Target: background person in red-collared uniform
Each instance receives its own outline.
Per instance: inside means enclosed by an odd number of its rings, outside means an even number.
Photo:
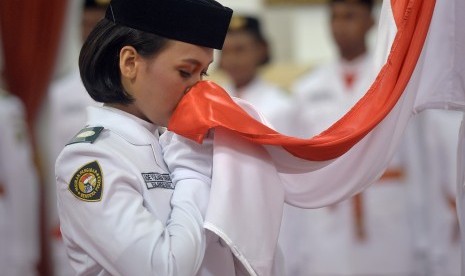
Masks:
[[[439,168],[452,164],[450,157],[438,158],[444,151],[446,143],[434,129],[440,125],[425,112],[412,120],[399,149],[378,181],[365,191],[334,206],[315,210],[300,210],[290,207],[285,209],[281,239],[287,262],[288,274],[296,275],[440,275],[446,271],[447,245],[443,239],[433,239],[434,225],[447,223],[446,198],[441,188],[448,179],[447,173]],[[372,60],[370,50],[367,45],[367,35],[374,24],[373,11],[374,1],[364,0],[332,0],[329,5],[331,32],[340,57],[335,60],[319,67],[296,82],[293,89],[296,107],[294,134],[303,137],[311,137],[326,129],[349,110],[365,93],[377,74],[370,71]]]

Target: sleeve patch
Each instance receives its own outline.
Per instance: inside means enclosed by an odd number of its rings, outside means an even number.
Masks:
[[[75,197],[81,200],[93,202],[100,201],[102,197],[103,185],[103,179],[100,166],[96,160],[92,162],[87,164],[78,169],[71,179],[69,185],[69,189]]]

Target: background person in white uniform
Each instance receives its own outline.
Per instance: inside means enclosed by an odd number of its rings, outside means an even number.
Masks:
[[[194,275],[200,270],[200,275],[235,275],[234,260],[230,251],[212,237],[207,245],[203,225],[203,217],[208,200],[210,180],[201,176],[209,174],[195,172],[208,167],[211,147],[201,147],[194,156],[191,151],[180,152],[168,146],[164,148],[165,158],[172,157],[165,165],[159,142],[159,129],[166,125],[178,102],[192,85],[201,80],[213,58],[213,48],[221,49],[233,11],[211,0],[190,1],[186,0],[165,1],[157,0],[112,0],[105,17],[86,40],[80,54],[80,69],[85,87],[94,100],[105,103],[103,107],[90,108],[87,124],[63,150],[57,160],[56,169],[59,214],[62,234],[72,266],[78,275]],[[160,141],[168,142],[172,138],[164,136]],[[170,175],[168,168],[172,171],[177,168],[176,173]],[[194,148],[199,145],[186,142]]]
[[[78,65],[76,59],[76,66],[66,75],[52,82],[49,91],[50,116],[49,120],[50,124],[50,159],[53,163],[50,167],[53,171],[55,160],[63,148],[71,139],[83,126],[87,120],[86,111],[87,106],[98,105],[89,95],[85,89],[80,76]],[[50,230],[51,234],[50,241],[52,255],[53,270],[55,274],[60,276],[75,275],[66,256],[65,249],[59,229],[59,220],[56,208],[56,200],[55,196],[47,194],[47,201],[54,203],[47,206],[50,211],[47,213],[50,217]],[[106,9],[111,0],[84,0],[83,5],[81,24],[81,36],[83,42],[98,22],[104,17]]]
[[[37,268],[39,260],[40,245],[39,238],[39,227],[38,178],[33,160],[33,156],[26,124],[23,106],[19,99],[0,89],[0,218],[0,274],[7,276],[28,276],[37,275]]]
[[[326,129],[349,109],[364,94],[374,77],[370,69],[371,58],[367,44],[367,36],[374,23],[374,19],[372,13],[373,1],[337,1],[330,1],[329,7],[329,21],[334,41],[339,53],[339,57],[330,63],[322,65],[297,80],[293,86],[292,92],[294,107],[292,125],[294,135],[305,138],[315,135]],[[352,237],[351,201],[345,201],[334,206],[315,210],[305,210],[286,205],[284,212],[280,243],[286,256],[287,272],[291,275],[351,275],[351,265],[349,258]],[[305,235],[302,239],[296,238]]]
[[[269,63],[271,59],[269,45],[262,31],[259,19],[255,17],[235,15],[232,19],[220,58],[220,67],[226,74],[229,78],[230,82],[224,85],[225,90],[232,96],[241,98],[253,104],[269,121],[274,128],[283,133],[288,133],[289,120],[288,117],[291,107],[290,98],[288,94],[277,86],[260,78],[260,72],[261,68]]]
[[[97,104],[88,94],[83,86],[79,71],[78,65],[76,59],[76,66],[70,73],[52,83],[49,93],[51,114],[52,145],[53,156],[56,157],[65,145],[82,127],[86,120],[85,110],[87,106]],[[85,0],[83,6],[81,25],[81,36],[83,42],[95,26],[104,16],[110,0]]]
[[[89,95],[85,89],[80,76],[78,65],[76,59],[76,66],[70,73],[52,83],[49,91],[50,113],[52,148],[52,152],[54,159],[56,158],[66,144],[82,127],[86,120],[86,107],[90,105],[98,105]],[[105,15],[106,9],[110,1],[106,1],[86,0],[83,5],[81,26],[82,42],[86,39],[92,29]]]
[[[427,198],[430,191],[436,191],[444,180],[436,168],[443,165],[435,155],[445,146],[438,136],[429,137],[429,141],[421,140],[422,134],[428,133],[423,126],[428,117],[423,115],[416,118],[408,131],[399,151],[394,157],[389,167],[377,183],[362,193],[335,206],[316,210],[300,210],[290,207],[285,209],[281,240],[288,262],[288,272],[293,275],[404,275],[429,273],[439,271],[445,256],[444,244],[436,244],[435,254],[430,245],[437,241],[430,240],[430,229],[425,229],[425,223],[433,221],[438,222],[433,206],[444,205],[444,199],[437,193]],[[374,77],[373,72],[369,71],[371,59],[366,42],[366,37],[374,22],[372,15],[373,1],[365,0],[352,1],[334,0],[330,2],[330,22],[333,37],[340,55],[339,59],[329,64],[322,66],[295,83],[294,90],[296,113],[295,134],[302,137],[310,137],[323,131],[344,114],[366,92]],[[436,160],[435,164],[423,160]],[[428,121],[430,126],[434,121]]]
[[[312,118],[308,128],[301,129],[304,133],[295,132],[296,136],[306,136],[314,134],[324,129],[326,122],[323,127],[315,124],[321,117],[328,121],[328,116],[333,120],[337,119],[363,96],[367,89],[374,79],[376,72],[370,72],[372,57],[369,51],[367,43],[367,37],[375,22],[372,13],[374,1],[370,0],[342,1],[330,1],[329,7],[329,17],[328,21],[333,39],[338,52],[338,58],[326,64],[320,65],[309,73],[299,78],[294,84],[292,90],[295,102],[299,105],[297,119],[304,121],[308,118]],[[326,102],[339,105],[336,113],[323,105]]]

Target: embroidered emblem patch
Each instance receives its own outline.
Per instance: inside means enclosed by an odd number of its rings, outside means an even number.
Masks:
[[[69,190],[78,198],[85,201],[100,201],[102,197],[103,184],[103,180],[102,176],[101,169],[97,161],[92,161],[94,162],[89,163],[78,169],[76,173],[73,176],[69,184]]]
[[[78,143],[93,143],[98,137],[104,128],[102,127],[89,127],[83,129],[77,134],[75,135],[71,141],[66,144],[68,145]]]
[[[174,189],[175,187],[172,182],[170,177],[169,174],[163,174],[152,172],[154,173],[142,173],[142,176],[145,182],[148,189],[160,188],[165,189]]]

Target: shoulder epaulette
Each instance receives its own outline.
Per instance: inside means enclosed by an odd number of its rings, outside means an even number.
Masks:
[[[105,127],[88,127],[79,131],[71,140],[71,141],[66,144],[67,145],[78,143],[93,143],[98,137],[104,128]]]

